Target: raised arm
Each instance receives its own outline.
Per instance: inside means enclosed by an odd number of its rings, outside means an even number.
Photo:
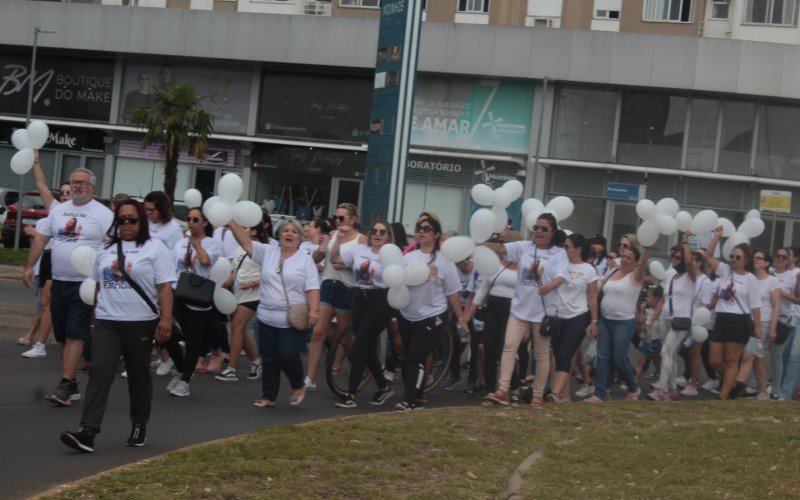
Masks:
[[[722,235],[722,226],[718,226],[714,231],[714,235],[705,253],[705,257],[706,261],[715,273],[720,264],[720,261],[714,257],[714,252],[717,246]]]
[[[683,260],[686,271],[692,282],[696,282],[698,275],[697,267],[695,266],[692,251],[689,245],[688,240],[691,235],[691,231],[686,231],[683,236],[682,241]]]
[[[641,283],[644,281],[645,273],[645,269],[647,265],[649,258],[649,248],[644,247],[641,254],[639,261],[634,271],[634,279],[637,283]]]
[[[250,238],[250,234],[249,230],[244,229],[232,222],[227,226],[233,235],[238,244],[243,248],[248,255],[252,255],[252,241]]]
[[[45,207],[50,208],[54,200],[54,197],[47,184],[39,159],[39,151],[34,149],[34,155],[35,155],[33,167],[37,188],[42,199]]]

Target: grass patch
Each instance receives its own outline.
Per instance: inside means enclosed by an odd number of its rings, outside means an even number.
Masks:
[[[28,255],[28,248],[16,250],[12,248],[0,248],[0,264],[5,265],[15,265],[24,266],[26,263]]]
[[[115,497],[142,498],[173,496],[218,498],[395,497],[497,497],[506,491],[508,478],[529,454],[541,450],[545,456],[523,475],[524,483],[519,493],[523,498],[636,497],[793,497],[800,489],[800,406],[795,403],[733,402],[700,402],[549,406],[542,410],[470,407],[340,418],[296,426],[283,425],[254,432],[233,439],[175,452],[61,491],[59,496],[74,498]]]

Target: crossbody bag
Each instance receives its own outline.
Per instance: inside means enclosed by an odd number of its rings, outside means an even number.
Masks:
[[[541,293],[539,293],[540,299],[542,302],[545,314],[542,322],[540,326],[539,332],[542,336],[551,337],[559,335],[562,330],[564,320],[558,316],[558,312],[556,308],[556,315],[547,315],[547,306]],[[534,252],[534,262],[536,260],[538,249]],[[541,288],[541,280],[537,278],[537,283]]]
[[[699,294],[699,290],[692,300],[689,317],[675,317],[673,309],[673,286],[676,276],[673,276],[670,281],[669,292],[669,306],[671,321],[671,328],[675,331],[686,331],[691,330],[692,324],[692,319],[694,304]]]
[[[214,281],[203,277],[189,271],[187,265],[187,270],[180,274],[174,293],[176,299],[180,300],[184,304],[205,308],[210,307],[213,301],[214,290],[216,285]],[[189,242],[185,258],[187,262],[191,262],[192,247]]]
[[[279,271],[278,273],[280,277],[285,299],[288,307],[287,318],[289,325],[294,329],[300,331],[306,331],[309,326],[309,308],[307,304],[301,303],[291,304],[289,300],[288,294],[283,275],[283,267],[284,259],[281,259],[279,265]]]

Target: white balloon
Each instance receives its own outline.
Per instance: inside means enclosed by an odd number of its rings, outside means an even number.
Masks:
[[[46,144],[49,137],[49,130],[47,124],[43,121],[37,120],[30,123],[27,127],[28,136],[30,141],[30,147],[34,149],[41,149]]]
[[[237,300],[233,293],[224,288],[218,287],[214,289],[213,300],[214,304],[218,311],[224,314],[231,314],[237,309]]]
[[[494,232],[499,233],[504,231],[507,225],[508,221],[508,216],[506,211],[504,207],[495,206],[491,209],[494,216]]]
[[[660,261],[656,260],[651,260],[648,265],[651,275],[659,281],[663,281],[666,276],[666,271],[663,265]]]
[[[652,220],[645,220],[637,230],[637,236],[641,245],[645,247],[649,247],[655,244],[659,236],[659,229],[657,223]]]
[[[739,226],[738,231],[744,235],[749,238],[755,238],[761,235],[765,228],[765,224],[763,220],[759,218],[751,218],[747,219]]]
[[[492,210],[485,208],[480,208],[472,216],[470,220],[470,234],[473,240],[477,243],[481,243],[489,239],[494,232],[495,222],[495,216]]]
[[[16,129],[11,136],[11,141],[14,146],[17,150],[21,150],[31,148],[31,145],[27,129]]]
[[[211,205],[206,216],[206,217],[211,224],[218,227],[227,225],[232,220],[233,214],[232,206],[226,202],[221,202]]]
[[[701,343],[705,342],[708,338],[708,331],[704,326],[696,325],[691,327],[691,336],[693,341],[697,343]]]
[[[636,206],[636,212],[639,217],[643,220],[649,220],[655,218],[657,212],[655,203],[648,199],[643,199],[638,202]]]
[[[393,308],[397,310],[405,309],[410,302],[410,292],[407,286],[402,285],[391,287],[388,292],[387,297],[388,304]]]
[[[544,210],[544,204],[539,200],[535,198],[529,198],[522,203],[521,210],[521,214],[527,214],[533,210],[537,210],[540,212]]]
[[[574,210],[574,204],[571,199],[565,196],[557,196],[548,202],[544,210],[557,214],[557,218],[559,221],[564,220],[570,217]]]
[[[205,214],[207,219],[209,208],[222,200],[220,198],[219,196],[213,196],[209,198],[202,204],[202,210],[203,214]]]
[[[211,269],[209,278],[216,283],[217,287],[222,287],[224,283],[229,278],[232,271],[233,270],[231,262],[227,259],[223,258],[218,258]]]
[[[234,204],[233,209],[233,219],[239,226],[246,227],[256,227],[261,223],[263,214],[261,207],[257,204],[248,200],[243,200]]]
[[[461,262],[470,256],[475,249],[475,243],[471,238],[464,236],[454,236],[445,240],[441,247],[441,251],[445,258],[454,262]]]
[[[384,271],[391,265],[398,265],[402,267],[403,257],[402,251],[396,244],[384,244],[379,251],[379,259]]]
[[[478,184],[472,187],[471,192],[472,199],[479,205],[489,206],[493,205],[494,201],[494,192],[491,187],[485,184]]]
[[[183,196],[183,200],[186,205],[189,209],[198,207],[203,204],[201,191],[193,188],[189,188],[191,189],[186,190]]]
[[[94,306],[95,300],[96,287],[97,283],[94,279],[90,278],[86,278],[81,284],[79,288],[79,295],[82,301],[88,305]]]
[[[677,221],[678,228],[681,232],[685,232],[690,230],[692,222],[692,218],[691,214],[685,211],[680,211],[675,217],[676,223]]]
[[[679,206],[676,200],[672,198],[665,198],[658,201],[656,205],[656,210],[658,214],[668,215],[672,217],[675,217],[679,211]]]
[[[527,229],[532,230],[533,227],[541,214],[544,213],[544,208],[540,209],[536,208],[526,213],[524,222]]]
[[[406,283],[407,286],[417,286],[427,281],[430,275],[430,267],[422,261],[415,261],[405,267]]]
[[[97,255],[96,249],[85,245],[76,247],[72,250],[69,257],[71,265],[77,272],[83,276],[91,276]]]
[[[222,176],[218,182],[217,188],[217,192],[221,200],[231,204],[236,202],[241,195],[243,188],[243,179],[237,174],[230,173]]]
[[[499,207],[505,209],[514,200],[511,192],[503,187],[501,187],[494,190],[493,195],[493,207]]]
[[[507,190],[511,195],[513,201],[521,197],[523,193],[524,187],[520,180],[512,179],[505,182],[502,187]]]
[[[692,320],[692,325],[702,326],[706,324],[710,320],[711,314],[710,310],[704,307],[699,307],[693,311]]]
[[[677,222],[675,218],[669,215],[659,214],[655,220],[661,234],[668,236],[674,234],[678,231],[678,226]]]
[[[28,148],[17,152],[12,156],[10,163],[11,170],[18,175],[23,175],[29,171],[32,167],[35,159],[33,149]]]
[[[732,236],[736,231],[736,227],[733,222],[726,218],[720,217],[717,222],[717,226],[722,226],[723,229],[722,236],[728,238]]]
[[[760,219],[761,215],[760,211],[756,209],[749,210],[745,217],[745,220],[756,218]]]
[[[475,248],[472,259],[473,257],[474,266],[480,275],[487,278],[495,275],[501,266],[500,260],[496,253],[487,247],[483,246],[479,246]]]
[[[389,287],[394,287],[404,285],[406,280],[406,273],[402,266],[397,264],[393,264],[383,268],[382,279]]]
[[[716,212],[712,210],[702,210],[695,215],[690,229],[693,234],[697,235],[711,231],[715,228],[719,218]]]

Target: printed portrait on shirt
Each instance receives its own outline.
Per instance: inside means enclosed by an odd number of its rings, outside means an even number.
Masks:
[[[375,270],[370,268],[371,261],[367,259],[362,258],[360,263],[355,269],[354,275],[356,283],[360,285],[366,285],[370,286],[374,284],[373,282]]]
[[[121,273],[117,258],[110,263],[110,265],[105,267],[102,272],[104,282],[107,287],[109,283],[113,283],[116,287],[123,284],[127,285],[127,282]],[[127,274],[130,276],[132,271],[132,262],[128,261],[125,266]]]
[[[58,230],[58,236],[66,238],[78,240],[82,229],[82,226],[78,224],[77,218],[73,217],[68,220],[63,228]]]

